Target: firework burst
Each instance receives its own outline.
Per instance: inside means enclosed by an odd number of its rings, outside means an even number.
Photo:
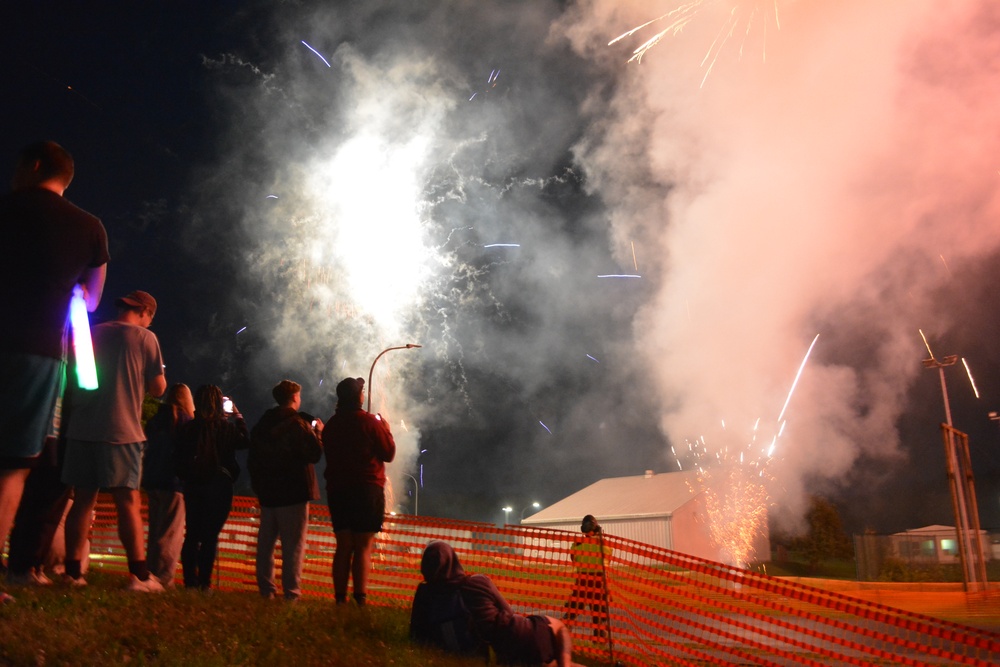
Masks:
[[[721,54],[732,41],[739,40],[738,55],[742,58],[747,41],[753,29],[760,23],[762,36],[761,60],[766,62],[766,35],[769,22],[780,30],[777,0],[693,0],[682,4],[669,12],[633,28],[610,41],[609,46],[633,35],[651,25],[659,23],[665,26],[660,31],[637,47],[628,62],[641,62],[642,57],[666,36],[679,34],[710,7],[728,7],[726,17],[709,46],[700,64],[706,71],[701,82],[703,86]]]
[[[784,417],[809,358],[819,338],[817,333],[801,362],[778,418],[775,423],[775,433],[769,440],[761,441],[759,432],[761,420],[757,419],[750,431],[750,436],[744,445],[735,447],[725,444],[720,447],[711,447],[704,436],[686,442],[686,451],[681,455],[671,448],[680,469],[694,469],[698,489],[692,488],[692,492],[704,494],[709,535],[720,550],[720,559],[739,567],[746,567],[756,554],[757,545],[765,530],[768,508],[772,504],[769,487],[775,480],[769,469],[778,442],[784,432],[786,423]],[[731,435],[723,420],[720,426],[727,437]]]
[[[768,470],[771,448],[762,448],[757,441],[756,426],[751,438],[745,446],[736,448],[724,447],[713,451],[704,437],[688,442],[686,459],[689,467],[694,469],[698,489],[692,488],[692,492],[703,494],[709,535],[720,551],[720,559],[739,567],[746,567],[756,554],[756,546],[765,529],[768,508],[771,502],[768,486],[774,479]]]

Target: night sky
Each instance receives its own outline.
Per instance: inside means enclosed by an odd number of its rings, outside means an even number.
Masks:
[[[923,330],[935,354],[965,357],[981,395],[976,399],[962,362],[946,372],[955,426],[969,434],[983,527],[1000,530],[1000,427],[987,416],[1000,408],[1000,360],[996,351],[999,226],[1000,8],[988,0],[947,3],[913,0],[706,1],[678,34],[667,34],[635,63],[632,50],[670,25],[667,17],[610,46],[611,39],[678,6],[677,2],[303,2],[119,3],[19,2],[0,10],[2,118],[0,152],[9,162],[28,141],[53,138],[74,153],[78,173],[66,197],[103,219],[113,256],[98,320],[114,317],[113,298],[143,288],[160,301],[155,323],[171,382],[220,384],[253,423],[270,403],[270,387],[285,376],[303,383],[303,408],[325,419],[332,413],[335,383],[345,375],[367,377],[374,356],[389,346],[417,343],[423,348],[390,352],[375,367],[373,407],[390,419],[401,450],[390,472],[403,510],[412,510],[409,474],[422,479],[420,514],[500,522],[504,505],[549,504],[604,477],[690,467],[689,449],[767,466],[774,517],[793,526],[810,492],[837,502],[851,530],[893,531],[953,520],[938,426],[945,416],[937,373],[924,369]],[[779,424],[797,370],[817,333],[816,343]]]

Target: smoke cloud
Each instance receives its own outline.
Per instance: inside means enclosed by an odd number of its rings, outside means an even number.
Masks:
[[[955,324],[938,302],[956,267],[984,261],[998,248],[996,134],[1000,10],[990,2],[708,1],[680,33],[666,36],[638,62],[627,62],[632,50],[663,27],[660,21],[609,47],[607,42],[676,5],[591,0],[580,2],[263,4],[229,20],[246,41],[234,53],[204,54],[203,66],[221,124],[216,158],[198,177],[202,213],[184,233],[193,252],[226,227],[240,286],[218,326],[247,327],[229,367],[248,384],[269,386],[286,374],[300,378],[324,419],[339,378],[366,374],[381,349],[413,342],[423,349],[389,352],[375,368],[373,406],[390,417],[402,451],[391,476],[400,490],[416,472],[451,514],[491,519],[501,503],[525,508],[534,500],[554,501],[603,477],[677,469],[671,448],[701,437],[709,448],[754,446],[759,456],[773,441],[776,512],[794,522],[806,492],[858,478],[861,462],[877,477],[908,455],[899,427],[925,354],[918,327],[939,342]],[[780,424],[778,417],[810,342],[819,339]]]

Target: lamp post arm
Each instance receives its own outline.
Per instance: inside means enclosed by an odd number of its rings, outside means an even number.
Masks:
[[[410,343],[405,345],[390,347],[379,353],[375,358],[370,368],[368,379],[368,397],[366,411],[370,413],[372,393],[372,381],[374,368],[378,360],[386,353],[393,350],[419,348],[423,346]]]

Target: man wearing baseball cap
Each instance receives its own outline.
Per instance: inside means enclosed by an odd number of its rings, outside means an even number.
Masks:
[[[99,383],[99,389],[74,395],[62,481],[74,487],[75,499],[66,521],[66,581],[74,585],[84,585],[81,568],[89,536],[92,514],[100,488],[109,490],[116,505],[119,533],[127,556],[130,575],[128,589],[141,592],[158,592],[164,589],[149,572],[146,560],[139,488],[142,470],[142,457],[146,439],[141,422],[142,403],[146,392],[155,397],[162,396],[167,386],[158,338],[149,329],[157,310],[156,300],[145,291],[134,291],[115,300],[118,311],[117,319],[92,327],[92,336]]]

